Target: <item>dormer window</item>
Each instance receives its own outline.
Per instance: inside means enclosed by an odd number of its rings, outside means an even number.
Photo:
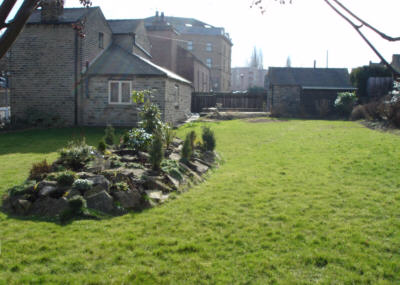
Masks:
[[[99,48],[103,49],[104,47],[104,35],[101,31],[99,34]]]

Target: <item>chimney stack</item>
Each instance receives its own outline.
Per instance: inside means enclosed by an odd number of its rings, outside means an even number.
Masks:
[[[164,18],[164,12],[161,12],[161,20],[163,23],[165,19]]]
[[[314,60],[314,70],[316,67],[316,60]]]
[[[63,14],[64,4],[64,0],[43,0],[41,3],[41,18],[42,22],[47,23],[52,23],[57,22],[59,21],[59,17]]]

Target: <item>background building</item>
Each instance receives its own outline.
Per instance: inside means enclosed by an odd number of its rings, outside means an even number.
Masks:
[[[265,77],[267,73],[267,70],[250,67],[237,67],[232,69],[232,74],[231,78],[232,86],[232,91],[245,91],[252,87],[258,87],[265,88]]]
[[[224,28],[216,27],[192,18],[170,17],[164,17],[163,12],[160,17],[157,12],[157,15],[145,19],[145,24],[147,28],[155,25],[152,23],[157,23],[161,20],[165,22],[172,27],[177,33],[177,37],[176,42],[182,47],[193,54],[198,59],[211,69],[211,86],[213,91],[227,92],[231,90],[231,54],[232,42],[229,36],[225,31]]]

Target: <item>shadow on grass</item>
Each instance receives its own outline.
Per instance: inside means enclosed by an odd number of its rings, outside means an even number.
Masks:
[[[66,145],[68,141],[84,137],[89,145],[97,146],[98,142],[104,134],[104,127],[75,127],[73,128],[62,128],[40,129],[35,129],[11,132],[4,133],[0,133],[0,155],[16,153],[38,153],[45,154],[54,152]],[[128,128],[116,128],[116,133],[117,139]]]

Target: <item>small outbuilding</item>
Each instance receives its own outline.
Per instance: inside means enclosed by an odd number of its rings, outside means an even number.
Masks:
[[[357,90],[351,85],[348,70],[344,68],[302,68],[280,67],[270,67],[267,76],[267,82],[269,82],[269,87],[268,106],[271,111],[277,110],[281,113],[291,116],[323,116],[327,115],[333,110],[334,104],[338,93]]]

